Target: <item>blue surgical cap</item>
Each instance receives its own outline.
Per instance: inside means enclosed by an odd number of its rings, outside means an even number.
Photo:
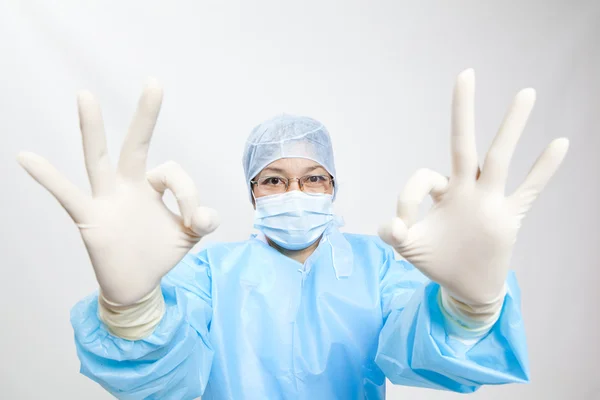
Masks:
[[[252,131],[246,143],[243,159],[243,163],[246,182],[251,196],[251,180],[258,175],[261,170],[271,163],[282,158],[303,158],[315,161],[324,167],[331,176],[336,177],[332,144],[327,130],[323,124],[309,117],[282,114],[266,121],[255,127]]]

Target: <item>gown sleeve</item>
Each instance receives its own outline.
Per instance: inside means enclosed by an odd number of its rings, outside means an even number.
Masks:
[[[447,390],[464,393],[474,392],[482,385],[492,385],[512,383],[524,383],[529,381],[529,366],[524,328],[520,307],[520,292],[513,272],[509,273],[507,280],[507,292],[499,318],[487,333],[475,341],[466,341],[457,336],[456,325],[452,327],[452,334],[448,334],[447,323],[439,298],[439,285],[429,280],[411,264],[403,260],[396,260],[392,249],[389,248],[380,275],[380,295],[384,324],[380,334],[376,362],[391,382],[395,384]]]
[[[189,254],[162,279],[161,286],[166,308],[163,318],[152,334],[144,339],[133,341],[127,340],[111,335],[98,317],[98,295],[94,294],[77,303],[71,311],[71,323],[73,327],[77,354],[81,364],[81,373],[98,383],[118,399],[192,399],[202,395],[209,377],[214,352],[208,337],[212,315],[211,286],[211,272],[204,252],[196,255]]]

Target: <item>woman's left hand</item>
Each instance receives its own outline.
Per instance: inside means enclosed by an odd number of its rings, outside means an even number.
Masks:
[[[556,139],[550,143],[534,165],[524,182],[509,197],[504,194],[510,160],[535,101],[535,90],[526,88],[517,94],[486,156],[483,168],[479,172],[474,129],[474,70],[466,70],[458,76],[453,95],[451,140],[452,172],[449,178],[429,170],[420,170],[410,178],[398,201],[397,216],[392,222],[380,228],[379,234],[384,241],[391,245],[405,258],[432,280],[438,283],[455,299],[474,307],[483,307],[497,302],[503,293],[511,255],[521,223],[532,204],[559,166],[566,154],[569,143],[566,138]],[[434,205],[423,219],[415,223],[419,205],[428,194],[432,196]]]

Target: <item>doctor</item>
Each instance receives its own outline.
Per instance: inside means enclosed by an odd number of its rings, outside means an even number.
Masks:
[[[196,254],[188,253],[199,240],[219,226],[216,211],[200,206],[193,181],[176,163],[168,162],[146,173],[147,151],[162,100],[162,91],[155,82],[145,88],[115,169],[109,163],[100,108],[90,93],[80,93],[78,103],[85,158],[92,194],[80,191],[40,156],[21,152],[18,160],[28,173],[55,196],[81,231],[100,289],[73,307],[71,318],[82,372],[120,399],[258,399],[384,399],[386,378],[397,384],[473,393],[480,385],[528,382],[529,367],[516,277],[509,270],[511,253],[523,218],[566,154],[569,142],[562,137],[550,143],[519,188],[509,196],[504,193],[510,159],[535,101],[535,91],[526,88],[517,94],[479,171],[474,128],[474,72],[468,69],[458,76],[453,96],[451,138],[452,170],[449,178],[429,170],[420,170],[410,178],[399,198],[396,217],[380,229],[379,237],[339,232],[340,220],[331,210],[336,193],[336,173],[330,136],[324,126],[311,118],[282,115],[256,126],[247,141],[243,162],[249,198],[255,209],[255,225],[259,233],[242,242],[217,244]],[[167,189],[178,199],[180,215],[170,212],[161,199]],[[427,195],[435,202],[423,220],[417,221],[418,206]],[[405,258],[397,261],[393,249]]]

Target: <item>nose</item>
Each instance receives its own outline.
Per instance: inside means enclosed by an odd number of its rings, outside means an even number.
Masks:
[[[297,178],[293,178],[295,179],[290,179],[288,189],[288,191],[296,190],[300,191],[299,179]]]

